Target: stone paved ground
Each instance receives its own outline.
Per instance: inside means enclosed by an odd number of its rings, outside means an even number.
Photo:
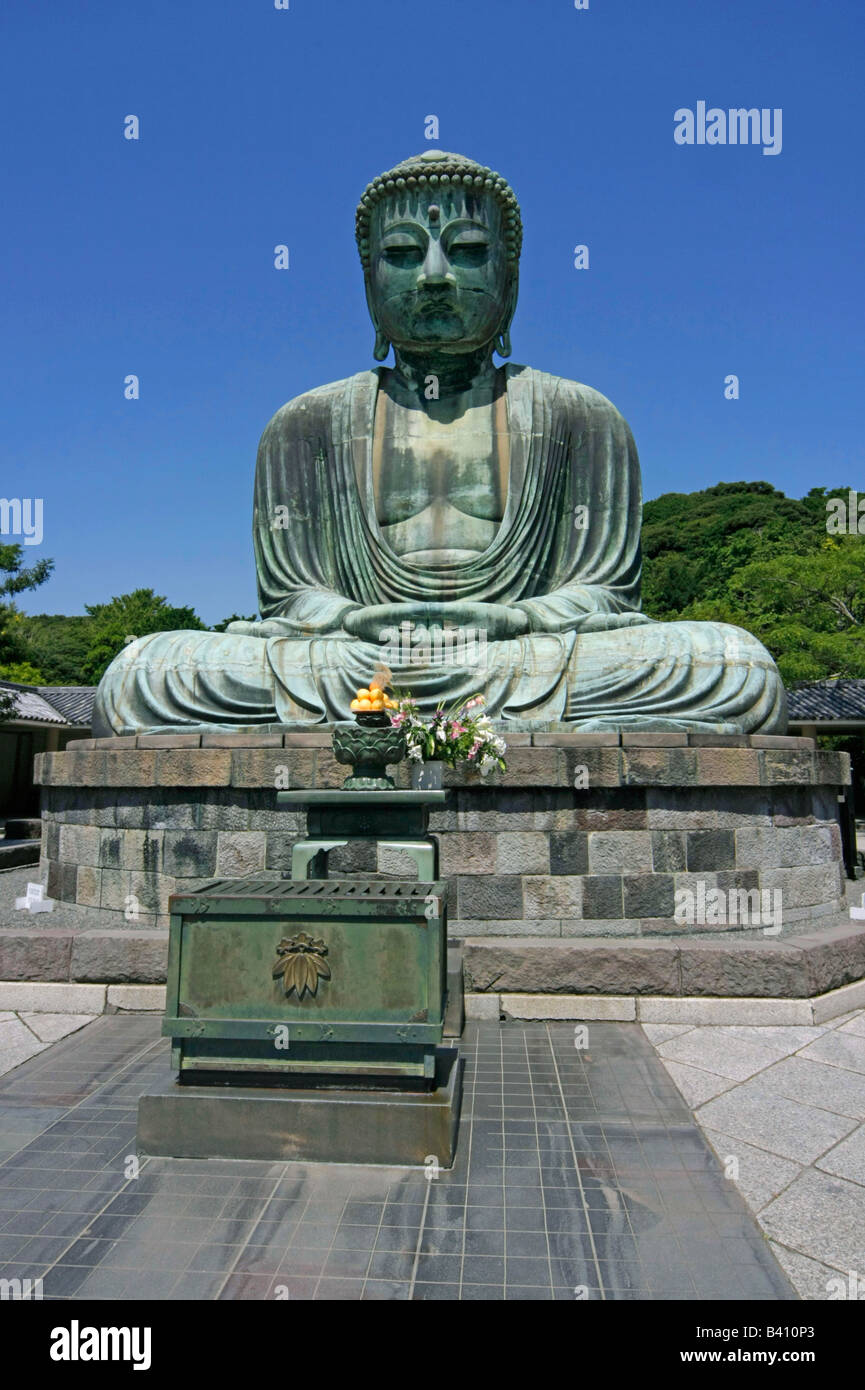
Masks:
[[[43,1051],[53,1043],[93,1021],[95,1015],[61,1013],[0,1011],[0,1077],[25,1061]]]
[[[429,1181],[419,1169],[150,1159],[133,1172],[136,1107],[139,1094],[160,1084],[169,1060],[157,1017],[102,1016],[0,1076],[0,1278],[41,1278],[48,1298],[491,1300],[608,1299],[788,1300],[797,1297],[735,1186],[724,1177],[718,1160],[637,1024],[591,1023],[588,1047],[576,1047],[572,1023],[471,1022],[461,1045],[467,1062],[463,1119],[456,1167]]]
[[[298,1296],[461,1297],[565,1297],[570,1284],[560,1283],[562,1222],[591,1262],[573,1264],[573,1285],[591,1279],[589,1297],[715,1297],[685,1256],[680,1219],[700,1233],[700,1250],[717,1237],[718,1212],[697,1209],[711,1188],[723,1203],[717,1163],[696,1140],[687,1111],[635,1043],[636,1025],[590,1024],[588,1054],[572,1056],[573,1025],[470,1024],[466,1095],[473,1107],[458,1161],[469,1160],[470,1174],[445,1174],[430,1188],[418,1174],[261,1164],[240,1165],[231,1190],[260,1190],[261,1173],[281,1172],[279,1194],[261,1215],[271,1261],[284,1233],[287,1249],[280,1268]],[[643,1031],[768,1238],[771,1250],[803,1299],[826,1299],[833,1279],[865,1298],[865,1010],[813,1027],[644,1025]],[[38,1187],[14,1196],[21,1165],[44,1169],[49,1155],[64,1152],[71,1114],[85,1137],[70,1152],[104,1157],[111,1145],[98,1142],[105,1128],[94,1099],[124,1065],[126,1040],[144,1041],[141,1059],[123,1081],[121,1110],[105,1108],[123,1155],[132,1150],[132,1105],[143,1085],[138,1072],[160,1075],[167,1062],[154,1018],[102,1018],[94,1031],[90,1015],[0,1012],[0,1199],[0,1258],[21,1273],[23,1238],[13,1252],[9,1237],[31,1234],[25,1261],[56,1252],[49,1282],[74,1278],[59,1230],[70,1222],[67,1202],[84,1199],[82,1191]],[[460,1204],[465,1208],[458,1280],[382,1280],[382,1269],[408,1268],[406,1261],[369,1261],[370,1275],[345,1277],[319,1270],[313,1286],[306,1246],[296,1272],[287,1250],[292,1221],[273,1214],[305,1209],[299,1226],[331,1225],[344,1192],[350,1215],[356,1201],[381,1210],[382,1226],[368,1254],[383,1254],[395,1234],[382,1228],[405,1216],[398,1241],[420,1247],[391,1253],[419,1255],[454,1254],[452,1237]],[[128,1219],[128,1197],[159,1178],[140,1212],[151,1223],[178,1209],[173,1179],[202,1171],[202,1165],[149,1160],[137,1182],[128,1182],[104,1200],[96,1163],[82,1168],[96,1185],[103,1215],[126,1217],[121,1256],[130,1254],[149,1225]],[[249,1248],[259,1243],[248,1232],[236,1251],[240,1264],[214,1293],[213,1281],[192,1281],[193,1268],[173,1272],[196,1297],[266,1296],[262,1269],[247,1269]],[[495,1154],[496,1190],[525,1189],[527,1176],[559,1191],[505,1221],[507,1208],[469,1213]],[[476,1288],[474,1272],[516,1271],[544,1245],[551,1287],[507,1284]],[[680,1282],[657,1288],[657,1249],[678,1255],[665,1269]],[[162,1286],[158,1270],[147,1270],[153,1242],[142,1238],[144,1288]],[[69,1067],[75,1084],[55,1107],[55,1074]],[[92,1270],[79,1293],[96,1295],[106,1283]],[[73,1208],[72,1226],[82,1238],[90,1224]],[[543,1182],[551,1164],[565,1185]],[[702,1197],[694,1198],[693,1182],[702,1171]],[[105,1240],[94,1241],[101,1269]],[[76,1047],[47,1049],[64,1037]],[[438,1270],[452,1273],[457,1266],[441,1260]],[[368,1230],[344,1238],[369,1240]],[[486,1219],[498,1224],[481,1237]],[[208,1162],[207,1175],[225,1177]],[[296,1194],[285,1207],[285,1187]]]
[[[644,1025],[644,1030],[719,1157],[726,1164],[801,1297],[811,1299],[844,1296],[865,1299],[865,1009],[818,1027]]]

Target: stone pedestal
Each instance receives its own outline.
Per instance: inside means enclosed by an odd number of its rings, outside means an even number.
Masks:
[[[740,930],[740,925],[680,925],[673,916],[676,890],[782,890],[784,924],[828,918],[842,909],[844,880],[836,798],[850,777],[847,754],[816,751],[810,738],[550,732],[510,734],[506,774],[444,771],[448,802],[430,813],[430,831],[440,839],[441,875],[449,884],[451,937],[648,938]],[[292,846],[306,833],[305,813],[277,808],[277,789],[341,788],[346,770],[333,759],[328,733],[287,734],[277,730],[247,734],[189,734],[84,740],[36,759],[43,804],[42,876],[51,898],[111,910],[117,928],[139,930],[168,925],[168,896],[218,878],[290,871]],[[414,865],[373,841],[333,852],[331,874],[412,876]],[[409,787],[410,766],[394,768],[397,786]]]
[[[453,1166],[460,1113],[462,1063],[456,1048],[441,1048],[437,1055],[437,1088],[427,1093],[345,1090],[294,1090],[272,1087],[184,1087],[166,1081],[161,1093],[146,1095],[139,1102],[137,1141],[138,1152],[158,1156],[418,1166],[432,1166],[432,1173]]]

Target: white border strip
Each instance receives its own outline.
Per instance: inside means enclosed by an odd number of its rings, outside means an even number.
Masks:
[[[115,984],[92,984],[69,982],[0,982],[0,1011],[88,1014],[121,1011],[138,1012],[164,1011],[166,992],[165,985]]]
[[[501,994],[469,993],[465,995],[465,1017],[477,1019],[605,1020],[653,1023],[784,1025],[817,1025],[845,1013],[865,1007],[865,980],[860,980],[821,995],[805,998],[628,996],[505,993]]]

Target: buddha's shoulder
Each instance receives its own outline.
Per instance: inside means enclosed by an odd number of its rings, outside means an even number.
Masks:
[[[275,413],[264,430],[263,439],[273,438],[287,432],[292,433],[307,427],[317,427],[318,422],[331,416],[334,409],[343,403],[351,391],[361,388],[373,389],[376,383],[375,371],[365,371],[346,378],[313,388],[289,400]]]
[[[596,389],[583,383],[534,368],[514,364],[507,367],[510,382],[530,382],[536,392],[541,392],[554,406],[571,413],[575,413],[584,417],[603,417],[607,419],[623,419],[620,412],[613,402]]]

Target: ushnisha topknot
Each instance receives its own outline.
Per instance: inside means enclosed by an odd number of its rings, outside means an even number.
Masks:
[[[519,205],[516,196],[507,181],[496,172],[465,156],[431,148],[400,163],[392,169],[377,176],[367,187],[359,202],[356,213],[356,237],[364,272],[370,271],[370,220],[372,209],[381,199],[401,192],[461,185],[466,188],[492,193],[501,206],[508,263],[517,268],[522,244],[522,225]]]

